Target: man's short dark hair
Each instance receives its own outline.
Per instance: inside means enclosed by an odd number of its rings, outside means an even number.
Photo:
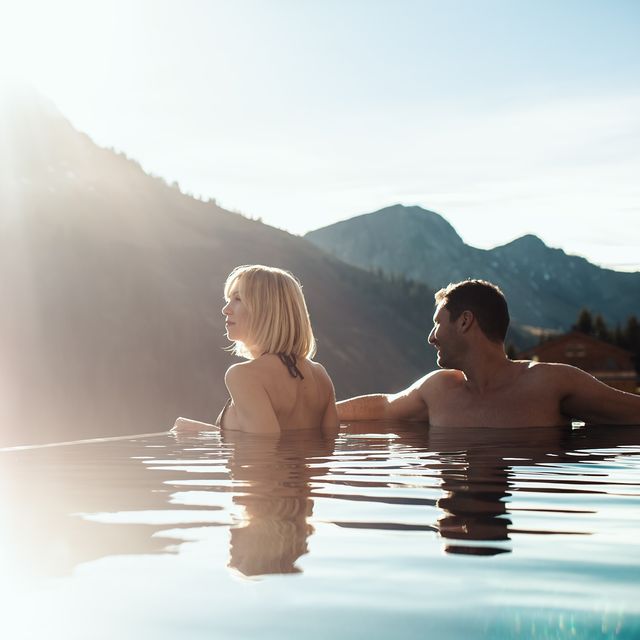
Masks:
[[[506,299],[499,287],[487,281],[476,279],[471,279],[456,283],[452,283],[435,293],[436,305],[443,304],[450,314],[451,321],[456,321],[465,310],[471,311],[477,321],[480,328],[487,338],[495,342],[504,342],[509,324],[510,318]]]

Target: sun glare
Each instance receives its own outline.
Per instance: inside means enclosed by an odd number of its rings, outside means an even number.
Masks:
[[[33,0],[21,2],[3,2],[2,19],[0,23],[0,80],[24,82],[34,85],[46,92],[59,85],[64,86],[81,85],[86,76],[103,72],[102,63],[112,48],[106,45],[112,34],[113,21],[94,3],[83,3],[77,0],[63,0],[55,3]]]

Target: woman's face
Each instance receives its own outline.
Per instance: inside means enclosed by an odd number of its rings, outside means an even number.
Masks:
[[[226,305],[222,308],[222,312],[225,317],[225,326],[227,338],[232,341],[239,341],[247,344],[249,325],[249,312],[242,299],[241,291],[237,280],[232,286]]]

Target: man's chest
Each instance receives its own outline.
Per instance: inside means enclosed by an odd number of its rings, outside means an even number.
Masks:
[[[558,400],[553,394],[524,388],[509,388],[504,390],[482,394],[471,393],[466,389],[455,390],[448,393],[434,394],[429,399],[429,423],[434,426],[453,427],[495,426],[500,427],[535,426],[548,426],[566,424],[567,420],[560,413]]]

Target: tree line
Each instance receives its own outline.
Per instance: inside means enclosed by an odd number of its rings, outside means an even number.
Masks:
[[[584,308],[579,312],[576,323],[572,327],[573,330],[581,332],[638,354],[640,351],[640,323],[635,315],[630,315],[624,326],[617,324],[614,328],[610,328],[600,314],[593,315],[588,309]]]
[[[631,315],[623,326],[619,322],[615,327],[611,328],[606,322],[600,314],[593,315],[588,309],[584,308],[579,312],[576,322],[572,327],[573,330],[578,331],[597,338],[603,341],[627,350],[633,353],[636,369],[640,370],[640,323],[636,315]]]
[[[359,287],[366,293],[378,296],[383,295],[387,300],[401,309],[404,315],[415,322],[429,324],[424,321],[429,320],[434,310],[434,291],[425,285],[399,274],[390,274],[379,268],[371,268],[367,271],[377,278],[368,279],[359,274],[359,270],[353,270],[350,275],[357,278]],[[635,314],[631,315],[624,324],[617,323],[613,328],[608,325],[601,314],[593,314],[588,308],[582,308],[570,330],[578,331],[629,351],[633,354],[636,368],[640,374],[640,322]],[[513,359],[517,357],[517,349],[513,343],[507,343],[507,355]],[[540,342],[556,337],[556,333],[543,332],[540,336]]]

